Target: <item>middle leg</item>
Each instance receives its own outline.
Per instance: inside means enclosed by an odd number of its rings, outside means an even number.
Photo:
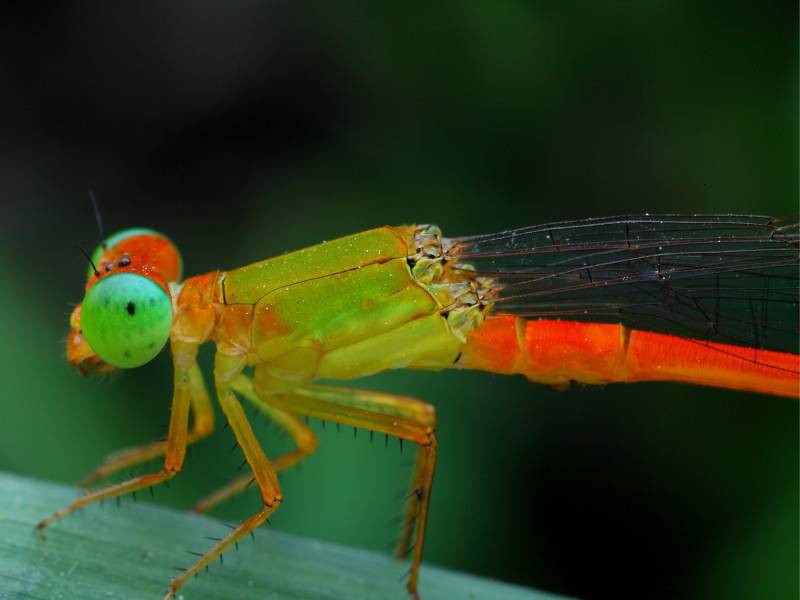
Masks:
[[[276,474],[255,437],[249,422],[240,403],[236,398],[232,387],[232,383],[244,367],[246,357],[226,355],[218,351],[215,358],[215,377],[219,402],[238,443],[241,448],[250,467],[254,478],[261,492],[262,506],[257,512],[243,522],[209,550],[193,565],[184,571],[170,583],[164,600],[172,599],[179,588],[213,561],[232,545],[265,522],[275,510],[279,507],[282,497]]]
[[[251,379],[242,373],[232,382],[231,387],[239,394],[251,402],[270,419],[289,434],[296,445],[296,449],[279,456],[271,461],[272,468],[278,473],[296,464],[316,450],[319,444],[318,439],[314,431],[293,413],[276,408],[270,404],[269,397],[263,398],[255,393]],[[193,510],[200,512],[205,512],[247,489],[253,483],[253,475],[245,474],[198,501]]]

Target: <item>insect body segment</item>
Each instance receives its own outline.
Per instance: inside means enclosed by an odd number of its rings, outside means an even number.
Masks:
[[[218,344],[232,342],[228,322],[238,310],[237,320],[249,318],[252,310],[252,344],[249,362],[255,365],[255,384],[265,393],[276,393],[307,385],[320,378],[347,380],[390,369],[405,368],[445,369],[451,367],[467,334],[483,321],[481,299],[473,281],[461,272],[452,282],[442,264],[443,253],[431,251],[426,228],[395,228],[382,227],[221,274],[219,282],[223,304]],[[297,270],[301,264],[307,275],[299,279]],[[239,348],[246,344],[239,331]]]
[[[98,250],[87,281],[84,301],[71,315],[67,359],[85,373],[140,365],[152,358],[169,337],[174,367],[173,397],[167,440],[115,453],[85,479],[87,483],[163,455],[161,470],[93,491],[39,523],[39,529],[85,505],[169,480],[181,470],[187,446],[212,433],[215,415],[196,358],[200,344],[215,342],[214,386],[217,399],[251,470],[200,501],[195,509],[206,510],[255,483],[262,501],[254,514],[220,540],[169,585],[165,598],[267,519],[284,501],[277,474],[317,449],[316,435],[298,416],[328,420],[415,443],[419,446],[397,555],[412,555],[407,591],[416,598],[438,442],[434,409],[422,401],[392,394],[315,383],[318,379],[349,380],[391,369],[465,368],[520,375],[562,389],[572,381],[591,383],[669,380],[798,397],[800,362],[797,353],[797,226],[777,227],[770,218],[728,216],[644,216],[555,224],[469,238],[444,238],[437,226],[381,227],[228,271],[215,271],[180,281],[181,257],[168,238],[150,230],[127,230],[109,238]],[[282,456],[269,459],[254,435],[240,401],[249,401],[289,433],[298,448]],[[662,331],[664,324],[719,337],[681,336]],[[763,341],[779,340],[782,334],[793,342],[793,350],[765,348]],[[646,316],[656,316],[654,332],[634,327]],[[734,308],[748,307],[750,318],[736,320]]]
[[[588,323],[570,321],[528,320],[510,315],[489,320],[485,325],[471,334],[459,362],[461,367],[510,374],[521,374],[533,381],[565,390],[572,381],[594,385],[618,382],[653,381],[678,381],[792,397],[798,397],[798,371],[800,360],[794,354],[686,339],[675,336],[629,329],[620,324]]]

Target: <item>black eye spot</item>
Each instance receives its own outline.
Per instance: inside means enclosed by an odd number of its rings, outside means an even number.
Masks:
[[[127,257],[124,257],[119,260],[118,265],[119,267],[123,267],[127,266],[131,264],[131,259]]]
[[[105,268],[106,271],[111,271],[113,268],[113,264],[111,263],[106,263]]]
[[[129,315],[133,316],[135,313],[136,309],[135,304],[131,301],[130,300],[127,304],[126,309]]]

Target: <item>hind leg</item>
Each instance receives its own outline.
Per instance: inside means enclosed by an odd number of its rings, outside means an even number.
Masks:
[[[411,550],[411,566],[407,589],[414,598],[418,598],[417,588],[419,572],[422,559],[431,490],[436,461],[437,443],[435,432],[435,414],[432,406],[415,399],[386,393],[321,385],[311,385],[271,396],[270,403],[287,411],[398,437],[418,444],[419,450],[401,536],[396,555],[403,557]]]

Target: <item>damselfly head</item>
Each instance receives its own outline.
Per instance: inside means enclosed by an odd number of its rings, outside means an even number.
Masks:
[[[181,274],[181,257],[173,243],[160,233],[147,229],[127,229],[109,237],[97,247],[91,258],[83,302],[72,313],[71,330],[67,343],[67,355],[69,362],[79,368],[84,374],[109,371],[115,367],[131,368],[143,365],[153,359],[167,343],[172,324],[172,300],[168,283],[179,281]]]

